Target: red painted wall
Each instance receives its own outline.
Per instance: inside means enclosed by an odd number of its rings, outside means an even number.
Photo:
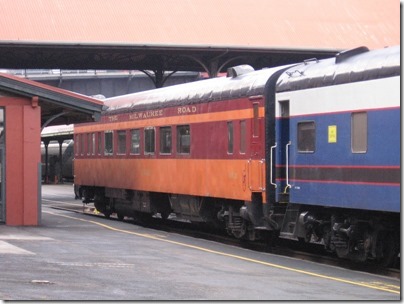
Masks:
[[[38,208],[39,204],[38,197],[38,163],[40,163],[40,122],[41,114],[40,107],[33,107],[29,98],[7,97],[0,97],[0,107],[4,107],[5,111],[6,144],[5,159],[5,174],[6,196],[5,200],[6,204],[6,224],[14,226],[21,225],[39,225]]]

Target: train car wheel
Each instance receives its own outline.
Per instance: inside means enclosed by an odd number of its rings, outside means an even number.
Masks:
[[[171,213],[172,212],[160,212],[161,219],[163,220],[167,220],[169,216]]]
[[[82,193],[80,192],[82,192],[79,186],[78,185],[74,185],[74,188],[75,200],[83,198],[82,197]]]
[[[266,247],[266,251],[268,252],[272,252],[273,248],[274,248],[278,245],[279,239],[279,230],[271,230],[269,231],[264,231],[265,236],[264,237]]]
[[[397,257],[398,252],[397,251],[397,247],[392,233],[385,232],[380,234],[378,238],[377,245],[378,258],[377,259],[379,264],[384,267],[388,267],[393,265],[393,263]]]
[[[139,212],[135,212],[133,217],[135,221],[135,222],[142,223],[147,223],[152,219],[152,215],[149,213]]]

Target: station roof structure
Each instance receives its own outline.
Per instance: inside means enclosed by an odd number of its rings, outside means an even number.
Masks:
[[[43,128],[47,126],[76,123],[81,122],[88,122],[98,120],[104,105],[102,101],[79,94],[19,77],[6,74],[0,73],[0,92],[6,92],[10,94],[32,98],[34,107],[38,105],[41,107],[41,127]]]
[[[213,76],[231,66],[250,63],[256,69],[297,62],[314,57],[319,59],[332,56],[339,51],[364,46],[373,49],[400,44],[400,2],[395,0],[241,0],[135,0],[29,0],[0,0],[0,68],[114,69],[184,71],[204,71]]]

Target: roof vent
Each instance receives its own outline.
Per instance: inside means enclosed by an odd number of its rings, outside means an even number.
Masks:
[[[367,47],[363,46],[360,47],[344,51],[341,52],[336,55],[336,61],[335,59],[336,64],[340,63],[344,61],[353,56],[366,52],[370,51],[369,50]]]
[[[249,65],[241,65],[229,68],[228,67],[227,73],[227,77],[229,77],[234,78],[247,73],[255,71],[254,68]]]

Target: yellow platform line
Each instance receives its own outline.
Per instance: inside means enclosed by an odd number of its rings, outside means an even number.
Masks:
[[[258,264],[302,274],[309,275],[309,276],[321,278],[339,282],[354,285],[387,292],[396,294],[400,294],[400,291],[390,289],[384,286],[390,286],[392,285],[376,286],[375,282],[371,283],[357,282],[349,280],[336,277],[329,276],[307,271],[289,267],[271,263],[236,255],[222,252],[184,243],[161,238],[156,236],[115,228],[111,226],[94,221],[77,218],[65,215],[57,214],[47,211],[43,211],[46,213],[71,219],[85,222],[94,224],[105,228],[110,230],[133,235],[150,239],[152,239],[164,242],[181,246],[219,255],[233,258]],[[398,288],[394,285],[394,289]]]

